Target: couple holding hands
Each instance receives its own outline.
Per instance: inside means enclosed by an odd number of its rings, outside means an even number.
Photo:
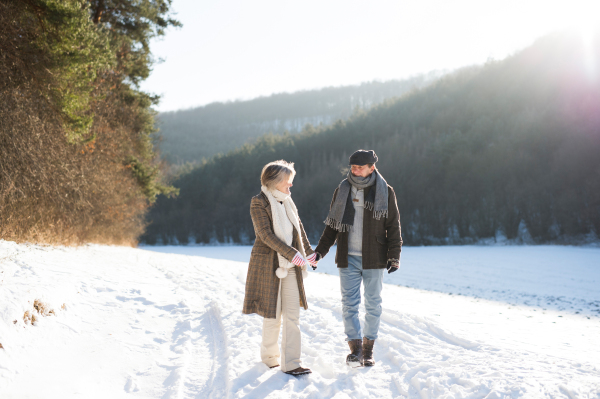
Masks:
[[[350,171],[334,192],[324,231],[315,250],[310,245],[291,195],[290,188],[296,173],[293,164],[282,160],[269,163],[263,169],[261,175],[261,192],[252,198],[250,211],[256,236],[249,263],[243,309],[244,314],[259,314],[264,318],[260,353],[262,361],[271,368],[280,366],[283,372],[296,376],[311,373],[310,369],[301,367],[301,335],[299,325],[300,307],[308,308],[304,285],[308,264],[315,270],[318,263],[329,251],[332,245],[337,242],[336,264],[339,269],[344,328],[350,352],[345,361],[351,366],[374,366],[373,349],[378,332],[381,313],[384,268],[390,273],[398,270],[402,242],[399,215],[395,193],[376,168],[377,156],[373,151],[357,150],[349,159]],[[365,317],[364,334],[360,324],[358,313],[361,296],[361,281],[364,285]],[[281,350],[277,347],[281,324],[283,328]]]

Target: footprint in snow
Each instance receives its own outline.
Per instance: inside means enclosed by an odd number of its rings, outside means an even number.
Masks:
[[[124,387],[124,390],[128,393],[140,391],[139,390],[138,384],[136,380],[132,375],[128,375],[126,383]]]

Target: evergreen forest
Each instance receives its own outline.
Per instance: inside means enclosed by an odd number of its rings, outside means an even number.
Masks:
[[[467,243],[503,238],[540,243],[575,242],[584,238],[596,240],[600,230],[600,39],[586,44],[577,32],[559,32],[541,38],[529,47],[505,59],[455,71],[426,86],[366,110],[359,110],[348,119],[321,126],[305,126],[299,134],[267,134],[231,152],[208,159],[172,183],[181,191],[178,198],[160,197],[148,215],[148,227],[142,239],[146,243],[196,243],[223,242],[252,243],[254,232],[249,213],[250,199],[260,191],[260,172],[265,163],[279,159],[295,162],[297,173],[291,192],[312,244],[316,243],[323,229],[332,194],[346,173],[349,154],[360,148],[375,150],[379,157],[378,169],[396,191],[401,218],[403,240],[408,245]]]
[[[165,34],[165,29],[181,25],[170,14],[171,0],[1,0],[0,5],[0,238],[5,240],[69,244],[92,242],[134,245],[145,226],[145,213],[158,194],[174,195],[177,189],[165,184],[159,159],[154,149],[155,113],[152,108],[159,98],[139,90],[139,83],[149,76],[154,61],[149,46],[151,39]]]
[[[400,96],[412,90],[421,88],[434,81],[446,72],[440,71],[434,71],[406,79],[381,82],[374,81],[353,86],[333,87],[289,93],[281,93],[246,101],[235,101],[223,103],[212,103],[199,108],[162,113],[158,115],[158,126],[162,140],[159,145],[162,157],[171,164],[180,165],[187,163],[196,164],[204,158],[210,158],[219,153],[226,153],[254,140],[266,133],[281,134],[287,132],[294,134],[299,132],[308,124],[315,126],[328,125],[339,119],[348,119],[354,111],[367,109],[388,99]]]

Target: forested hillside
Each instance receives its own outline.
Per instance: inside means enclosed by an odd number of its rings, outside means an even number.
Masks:
[[[0,240],[74,244],[86,242],[134,244],[143,230],[145,212],[158,193],[173,194],[174,188],[163,185],[157,157],[153,150],[154,114],[151,107],[159,99],[138,89],[138,83],[148,77],[153,63],[148,41],[163,34],[167,27],[180,24],[169,16],[170,0],[142,1],[124,0],[10,0],[0,2]]]
[[[328,125],[339,119],[348,119],[355,110],[367,109],[387,99],[400,96],[412,90],[423,87],[443,75],[443,71],[433,71],[426,74],[399,81],[371,82],[353,86],[332,87],[315,90],[276,94],[251,100],[222,103],[214,103],[193,109],[162,113],[158,115],[158,125],[162,139],[160,147],[163,158],[174,164],[200,161],[204,158],[210,158],[219,153],[224,154],[249,142],[266,133],[280,134],[285,132],[298,133],[308,124],[315,126]]]
[[[598,36],[588,47],[578,33],[551,34],[511,57],[456,72],[423,89],[356,115],[349,120],[319,129],[307,129],[298,135],[277,136],[268,135],[229,154],[211,159],[174,183],[182,191],[178,199],[160,198],[150,214],[151,223],[144,237],[145,242],[185,243],[189,241],[206,242],[214,238],[220,241],[251,242],[254,233],[249,213],[250,198],[260,191],[259,176],[264,163],[278,159],[296,162],[297,174],[292,191],[301,218],[314,244],[323,228],[332,193],[343,177],[340,170],[346,166],[349,154],[359,148],[374,149],[379,156],[378,168],[397,193],[404,239],[406,244],[465,243],[502,234],[511,240],[525,233],[538,243],[594,235],[600,231],[600,43]]]

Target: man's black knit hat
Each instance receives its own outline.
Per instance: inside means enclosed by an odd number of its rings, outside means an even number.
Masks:
[[[349,165],[358,165],[360,166],[368,164],[375,164],[378,160],[377,156],[373,150],[363,150],[361,149],[352,154],[349,159]]]

